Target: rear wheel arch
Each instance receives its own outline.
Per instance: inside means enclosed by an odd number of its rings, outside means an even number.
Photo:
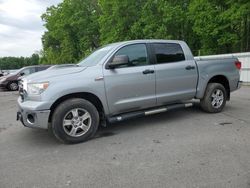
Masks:
[[[227,100],[230,100],[230,88],[229,81],[227,77],[223,75],[217,75],[212,77],[209,79],[209,80],[206,87],[208,86],[208,84],[213,83],[218,83],[223,85],[226,91],[227,95]]]
[[[51,111],[49,117],[49,123],[51,123],[53,115],[54,112],[57,107],[63,102],[69,99],[78,98],[84,99],[88,101],[94,105],[98,111],[101,118],[102,114],[103,116],[104,110],[103,105],[100,99],[94,94],[86,92],[80,92],[76,93],[73,93],[65,95],[59,98],[54,102],[50,108]]]
[[[213,113],[217,113],[222,111],[226,103],[226,90],[224,86],[222,84],[218,83],[211,82],[210,84],[209,82],[205,92],[204,97],[201,99],[200,104],[201,109],[205,111],[206,112]]]

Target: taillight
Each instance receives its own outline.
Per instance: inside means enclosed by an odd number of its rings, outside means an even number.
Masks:
[[[236,61],[235,64],[236,68],[239,70],[241,70],[241,62],[240,61]]]

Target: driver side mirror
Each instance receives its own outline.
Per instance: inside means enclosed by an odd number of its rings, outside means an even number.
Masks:
[[[116,57],[115,55],[112,61],[113,62],[110,62],[108,66],[110,69],[114,69],[114,68],[124,65],[128,65],[129,61],[129,57],[126,55],[117,55]]]
[[[24,76],[25,74],[26,73],[22,72],[21,71],[20,76]]]

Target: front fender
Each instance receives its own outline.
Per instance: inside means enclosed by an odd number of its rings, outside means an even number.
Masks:
[[[42,100],[44,101],[48,101],[49,106],[45,107],[48,109],[52,108],[51,107],[57,99],[70,94],[79,93],[89,93],[93,94],[99,98],[102,103],[105,113],[108,113],[108,108],[106,100],[104,81],[103,79],[98,80],[94,78],[96,78],[102,76],[102,72],[101,70],[88,68],[88,72],[85,72],[85,71],[68,76],[58,77],[52,80],[50,80],[50,85],[46,91],[42,94]]]

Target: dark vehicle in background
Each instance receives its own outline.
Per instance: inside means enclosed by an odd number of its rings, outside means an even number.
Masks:
[[[34,66],[30,66],[24,67],[16,71],[5,76],[0,77],[0,88],[5,89],[12,91],[14,91],[18,90],[18,81],[22,78],[33,73],[45,70],[49,68],[51,66],[47,65],[38,65]]]
[[[1,69],[0,72],[0,77],[4,76],[4,73]]]

